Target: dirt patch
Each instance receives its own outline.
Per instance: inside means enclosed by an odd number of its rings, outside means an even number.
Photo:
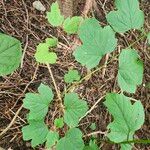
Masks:
[[[42,41],[47,37],[57,36],[64,46],[59,47],[56,51],[59,58],[58,64],[52,66],[52,70],[59,88],[62,93],[64,89],[64,82],[63,77],[68,68],[73,67],[80,71],[81,75],[84,77],[87,73],[85,68],[81,67],[81,65],[75,62],[72,56],[72,51],[71,46],[75,42],[75,37],[66,36],[61,30],[52,28],[47,22],[45,17],[45,13],[35,10],[32,6],[33,0],[8,0],[6,1],[2,0],[0,3],[0,31],[18,38],[22,43],[25,53],[25,57],[23,63],[23,67],[19,69],[11,75],[6,77],[0,78],[0,132],[3,131],[10,122],[21,105],[25,92],[36,92],[41,82],[45,83],[53,87],[48,71],[44,66],[40,65],[37,71],[36,79],[27,87],[30,82],[31,81],[37,66],[33,56],[34,56],[36,45]],[[89,81],[85,81],[77,87],[74,90],[83,98],[87,99],[89,107],[93,106],[93,104],[107,92],[115,91],[115,93],[119,91],[116,81],[118,63],[117,59],[111,62],[107,67],[104,78],[102,78],[102,69],[90,77]],[[140,99],[145,109],[145,113],[146,117],[144,126],[136,133],[136,138],[146,139],[150,139],[150,89],[146,88],[147,83],[150,82],[150,49],[147,44],[146,39],[144,39],[137,42],[132,46],[139,51],[140,56],[144,63],[144,75],[143,84],[139,87],[135,94],[131,95],[133,98]],[[26,110],[22,109],[18,117],[13,125],[0,141],[0,146],[7,149],[11,148],[15,150],[26,150],[30,149],[30,142],[24,142],[22,139],[21,127],[26,124]],[[85,136],[92,132],[89,126],[95,121],[97,128],[95,131],[101,131],[101,133],[105,132],[108,124],[111,120],[111,118],[103,104],[104,99],[102,99],[98,106],[85,118],[80,122],[80,126]],[[112,0],[108,0],[104,6],[104,0],[96,0],[98,11],[93,7],[92,14],[98,19],[102,25],[106,24],[105,14],[114,8]],[[125,37],[118,35],[119,40],[117,50],[118,47],[123,48],[132,43],[140,37],[140,33],[136,31],[126,33]],[[145,0],[141,2],[141,7],[145,14],[145,27],[146,31],[150,31],[150,2]],[[112,145],[102,142],[100,144],[103,150],[118,149],[117,145]],[[53,1],[42,0],[41,1],[48,11],[52,2]],[[150,149],[150,145],[138,145],[135,147],[140,150],[146,150]],[[47,120],[49,120],[49,125],[53,122],[50,120],[51,116],[55,116],[54,111],[50,109]],[[78,6],[77,14],[81,14],[84,6],[82,1]],[[100,139],[105,140],[104,134],[95,134]],[[118,51],[112,53],[113,56],[117,55]],[[89,137],[87,135],[84,140],[88,141]],[[42,146],[41,146],[36,149],[42,149]],[[62,135],[66,131],[62,131]],[[110,56],[109,60],[111,60]]]

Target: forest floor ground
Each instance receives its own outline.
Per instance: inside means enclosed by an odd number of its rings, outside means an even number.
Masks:
[[[32,5],[35,0],[0,0],[0,32],[2,32],[13,36],[19,39],[22,43],[23,51],[25,52],[24,59],[22,63],[22,67],[9,76],[0,77],[0,133],[4,130],[12,120],[17,111],[22,104],[22,100],[27,92],[37,92],[37,89],[41,82],[53,87],[47,68],[43,65],[39,65],[38,69],[34,57],[36,46],[47,37],[51,37],[53,35],[60,38],[59,39],[63,45],[59,47],[56,51],[58,55],[59,59],[57,63],[51,67],[60,91],[64,91],[65,85],[63,78],[69,67],[75,68],[80,71],[81,75],[84,76],[87,74],[86,69],[76,62],[72,56],[72,47],[77,37],[73,36],[68,36],[59,29],[52,28],[48,23],[45,17],[45,13],[35,10]],[[107,65],[104,77],[102,79],[102,70],[100,70],[94,74],[87,80],[84,81],[74,89],[82,98],[86,99],[90,109],[95,104],[98,99],[102,97],[108,92],[114,91],[118,93],[119,89],[116,80],[118,63],[117,59]],[[139,86],[135,94],[125,94],[141,101],[144,106],[146,118],[144,124],[140,130],[136,132],[136,137],[140,139],[150,139],[150,89],[146,87],[150,80],[150,50],[146,38],[136,42],[132,47],[138,50],[140,56],[144,63],[144,73],[143,84]],[[81,121],[79,126],[85,135],[85,140],[88,141],[90,133],[94,134],[99,139],[105,139],[104,135],[107,131],[107,125],[111,120],[111,116],[107,111],[103,104],[104,99],[102,99],[98,105],[93,109],[94,110]],[[24,142],[22,138],[21,127],[26,124],[26,110],[22,109],[11,127],[2,137],[0,140],[0,146],[6,149],[11,148],[15,150],[26,150],[30,149],[30,142]],[[105,14],[114,9],[114,5],[112,0],[107,0],[104,5],[104,0],[97,0],[97,6],[98,10],[93,9],[89,15],[94,15],[99,20],[101,25],[106,25]],[[117,55],[118,51],[140,38],[140,32],[135,31],[125,33],[125,36],[117,35],[119,39],[117,50],[113,55]],[[141,9],[145,12],[145,30],[150,31],[150,0],[143,0],[140,4]],[[102,142],[100,145],[103,150],[117,150],[118,146]],[[134,146],[139,150],[149,150],[150,146],[138,144]],[[48,11],[51,4],[50,0],[41,0]],[[56,115],[55,110],[50,110],[48,116],[50,121],[47,123],[51,124],[51,117]],[[84,2],[79,3],[77,14],[80,14],[84,7]],[[94,132],[90,128],[91,123],[96,123],[96,128]],[[32,79],[37,68],[36,77],[33,81]],[[36,149],[42,149],[42,147]]]

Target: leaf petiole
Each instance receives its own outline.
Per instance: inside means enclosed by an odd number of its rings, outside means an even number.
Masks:
[[[60,92],[58,89],[57,85],[56,84],[56,80],[55,82],[54,76],[51,69],[50,65],[48,63],[46,64],[51,77],[55,90],[57,94],[58,100],[59,100],[60,108],[64,114],[64,107],[62,103],[62,100]]]

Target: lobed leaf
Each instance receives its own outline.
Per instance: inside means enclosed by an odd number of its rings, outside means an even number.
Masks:
[[[96,128],[96,123],[92,123],[90,126],[90,129],[95,130]]]
[[[41,43],[37,46],[37,50],[35,54],[35,58],[37,62],[47,64],[47,63],[54,64],[56,63],[57,57],[56,53],[55,52],[51,52],[50,53],[49,48],[52,47],[56,46],[58,41],[57,40],[56,38],[52,39],[53,38],[47,38],[46,41],[46,43]]]
[[[60,139],[57,144],[56,147],[57,150],[83,150],[84,146],[84,143],[82,139],[82,132],[77,128],[72,128],[68,130],[65,136],[65,137]]]
[[[46,138],[47,139],[46,144],[46,148],[50,148],[49,149],[53,147],[56,143],[57,141],[58,143],[59,138],[59,134],[57,132],[53,131],[49,131]]]
[[[52,26],[56,27],[61,26],[64,20],[64,18],[61,14],[58,3],[56,2],[54,3],[52,3],[51,7],[51,11],[49,12],[47,12],[47,17],[48,21]]]
[[[132,150],[133,144],[121,144],[121,150]]]
[[[58,128],[62,128],[64,126],[64,122],[63,118],[56,118],[54,121],[54,125]]]
[[[147,36],[148,42],[150,46],[150,31]]]
[[[121,94],[110,93],[106,95],[106,100],[104,103],[108,110],[112,115],[114,119],[108,126],[109,130],[110,128],[110,133],[107,135],[110,140],[115,142],[116,143],[134,139],[133,138],[133,136],[136,130],[140,129],[144,122],[144,109],[140,101],[135,102],[132,106],[130,99],[127,97]],[[128,144],[122,144],[122,150],[124,147],[128,147],[129,150],[131,149],[131,146]]]
[[[84,116],[84,115],[87,111],[88,109],[87,102],[79,99],[77,94],[75,93],[70,93],[65,95],[64,103],[65,109],[64,118],[64,122],[70,127],[75,127],[77,126],[79,122],[79,118],[83,116]]]
[[[95,142],[95,140],[90,140],[89,146],[85,146],[83,150],[101,150],[99,148]]]
[[[45,40],[47,45],[50,47],[54,47],[57,46],[58,42],[58,39],[56,38],[46,38],[46,40]]]
[[[22,50],[20,41],[15,38],[12,37],[4,34],[0,33],[0,76],[2,76],[10,74],[18,68],[20,64],[21,60]]]
[[[139,8],[139,4],[138,0],[115,0],[115,3],[118,10],[116,11],[112,11],[106,16],[107,20],[109,23],[113,28],[116,32],[120,32],[123,33],[131,29],[139,29],[143,26],[144,22],[144,14]]]
[[[140,59],[139,61],[139,57],[137,53],[134,49],[123,49],[119,57],[119,64],[118,79],[118,83],[122,90],[125,91],[132,93],[134,93],[136,90],[136,86],[141,84],[142,83],[143,75],[143,63]]]
[[[32,121],[34,120],[30,121],[30,124],[22,128],[23,137],[23,141],[24,140],[26,141],[31,140],[31,143],[32,147],[36,147],[37,145],[42,144],[46,141],[46,138],[49,131],[48,130],[48,129],[43,120],[39,121]]]
[[[76,70],[69,70],[68,73],[65,74],[64,79],[66,83],[72,83],[74,81],[79,81],[80,80],[80,76],[78,71]]]
[[[98,21],[94,18],[88,18],[90,19],[86,19],[80,26],[79,31],[79,36],[83,44],[84,45],[82,45],[78,47],[77,48],[73,54],[74,55],[76,60],[84,66],[85,66],[89,69],[96,67],[99,63],[99,62],[104,55],[111,52],[115,50],[115,48],[117,45],[117,39],[115,38],[115,34],[109,25],[103,28],[100,26]]]
[[[39,120],[43,119],[46,115],[48,111],[49,104],[52,100],[54,96],[52,92],[51,88],[50,88],[47,86],[43,84],[42,83],[38,89],[39,93],[40,94],[27,93],[25,96],[25,98],[23,102],[23,107],[30,110],[30,112],[28,118],[30,120]]]
[[[77,33],[78,29],[80,24],[83,19],[83,18],[79,16],[75,16],[71,18],[69,17],[64,21],[63,26],[64,31],[68,33],[69,34],[73,34]]]

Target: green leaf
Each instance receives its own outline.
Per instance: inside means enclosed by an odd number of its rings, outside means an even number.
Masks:
[[[32,147],[34,147],[40,144],[43,144],[46,140],[47,135],[49,131],[48,130],[48,129],[43,120],[39,121],[30,121],[30,124],[22,128],[23,138],[23,140],[28,141],[28,140],[32,140],[31,143]]]
[[[94,130],[96,129],[96,124],[94,123],[92,123],[90,127],[93,131]]]
[[[52,3],[51,7],[51,11],[49,12],[47,12],[47,17],[48,21],[51,25],[55,27],[60,26],[61,26],[64,20],[64,18],[61,14],[58,3],[56,2],[54,3]]]
[[[145,87],[150,89],[150,82],[147,82],[145,86]]]
[[[10,74],[14,71],[19,67],[21,61],[21,57],[22,53],[21,45],[20,41],[19,41],[16,39],[10,36],[0,33],[0,76],[2,76]]]
[[[57,120],[57,117],[54,121],[54,125],[58,128],[62,128],[64,126],[64,122],[63,118],[58,118]]]
[[[50,47],[54,47],[57,46],[58,42],[58,39],[56,38],[46,38],[46,40],[45,40],[47,45]]]
[[[141,84],[142,83],[143,75],[143,64],[141,60],[139,60],[139,57],[137,53],[134,49],[123,49],[119,57],[119,64],[118,79],[118,83],[122,90],[125,91],[132,93],[134,93],[136,90],[136,86]]]
[[[70,94],[66,94],[65,97],[64,102],[65,110],[64,117],[64,121],[69,127],[73,127],[77,126],[79,122],[79,118],[83,116],[84,116],[88,109],[87,102],[83,100],[81,100],[79,99],[77,94],[75,93],[68,93]]]
[[[76,128],[71,128],[66,134],[66,136],[58,141],[58,145],[57,143],[56,148],[58,150],[83,150],[84,146],[84,143],[82,139],[82,134],[80,130]]]
[[[46,148],[52,148],[56,143],[57,141],[58,143],[59,138],[59,134],[58,133],[54,131],[50,131],[47,136],[46,138],[47,140],[46,144]]]
[[[136,130],[140,129],[144,122],[144,109],[140,101],[136,101],[132,106],[132,104],[129,98],[121,94],[110,93],[106,95],[106,100],[104,103],[108,110],[112,115],[114,119],[108,126],[111,132],[107,135],[110,140],[115,142],[116,143],[134,139],[133,138],[133,136]],[[121,146],[125,147],[129,147],[129,145],[127,144]]]
[[[148,42],[150,46],[150,31],[147,36]]]
[[[133,144],[121,144],[121,150],[132,150]]]
[[[63,26],[64,31],[68,33],[68,34],[72,34],[77,33],[78,29],[80,24],[83,19],[83,18],[79,16],[75,16],[71,18],[69,17],[64,21]]]
[[[115,50],[115,48],[117,45],[117,39],[115,38],[115,34],[109,25],[103,28],[99,25],[99,23],[96,19],[92,18],[89,19],[87,19],[80,25],[79,32],[79,36],[83,44],[84,45],[82,45],[78,47],[77,48],[73,54],[74,55],[76,60],[82,64],[82,65],[87,67],[89,69],[96,67],[99,63],[99,62],[104,55],[111,52]]]
[[[37,62],[47,64],[47,63],[54,64],[56,63],[57,57],[56,53],[52,52],[49,52],[50,42],[47,38],[47,42],[46,40],[47,43],[41,43],[37,46],[37,50],[35,54],[35,58]]]
[[[28,118],[30,120],[40,120],[44,118],[48,111],[49,104],[52,100],[53,98],[53,94],[51,88],[50,88],[47,86],[43,84],[41,84],[38,89],[39,93],[40,94],[27,93],[23,102],[23,107],[30,110],[30,112]]]
[[[72,83],[74,81],[79,81],[80,80],[80,76],[78,71],[76,70],[69,70],[67,74],[65,74],[64,79],[66,83]]]
[[[85,146],[83,150],[101,150],[97,147],[96,143],[95,145],[89,146]]]
[[[95,140],[90,140],[89,146],[85,146],[84,149],[85,150],[100,150],[96,143],[95,144]]]
[[[107,20],[112,27],[113,27],[116,32],[120,32],[123,33],[131,29],[139,29],[143,26],[144,22],[144,14],[139,8],[139,4],[138,0],[116,0],[116,3],[115,3],[118,10],[116,11],[112,11],[106,16]]]

